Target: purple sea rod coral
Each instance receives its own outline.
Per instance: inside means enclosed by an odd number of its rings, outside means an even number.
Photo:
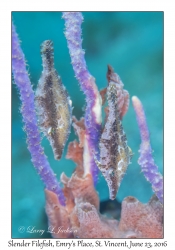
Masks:
[[[31,154],[32,161],[45,186],[46,204],[46,211],[50,228],[70,228],[66,231],[52,231],[52,237],[57,238],[163,238],[163,181],[162,177],[153,161],[148,130],[142,104],[136,96],[132,99],[137,118],[142,141],[140,151],[139,163],[146,178],[152,185],[152,189],[155,193],[147,204],[143,204],[133,197],[129,196],[123,200],[120,220],[110,219],[99,213],[99,196],[95,189],[98,173],[97,165],[108,183],[110,199],[115,199],[121,182],[131,158],[132,152],[128,145],[121,118],[126,114],[129,103],[129,93],[123,89],[123,83],[118,76],[109,65],[107,75],[108,85],[106,89],[99,92],[94,79],[87,69],[82,47],[81,32],[82,14],[78,12],[64,12],[63,17],[65,21],[65,34],[75,75],[86,97],[86,104],[85,117],[78,120],[72,115],[71,100],[53,66],[53,49],[51,40],[44,41],[42,45],[43,72],[35,94],[32,89],[26,69],[24,55],[21,49],[14,25],[12,25],[12,70],[14,82],[18,88],[22,104],[21,111],[26,130],[28,148]],[[66,157],[73,160],[77,165],[71,177],[67,177],[63,172],[59,178],[63,185],[62,190],[51,168],[40,144],[40,135],[38,126],[50,142],[56,159],[60,159],[67,139],[70,133],[71,121],[73,121],[73,127],[79,139],[69,143]],[[106,117],[103,126],[101,113],[107,98]],[[39,126],[36,119],[39,118]]]
[[[84,164],[86,167],[86,172],[91,171],[94,179],[94,183],[96,184],[98,175],[98,169],[95,163],[94,158],[94,154],[98,154],[98,144],[100,136],[101,130],[101,124],[102,120],[101,115],[101,107],[102,101],[99,92],[95,83],[95,78],[89,73],[84,56],[85,53],[82,48],[81,28],[81,24],[83,20],[83,15],[79,12],[64,12],[63,17],[65,20],[65,34],[67,41],[70,55],[73,68],[77,79],[86,97],[85,123],[86,130],[85,137],[85,141]]]
[[[141,143],[139,153],[140,151],[140,156],[138,162],[141,167],[142,170],[146,179],[152,184],[152,188],[155,193],[161,202],[162,204],[163,202],[163,179],[162,175],[158,172],[158,167],[155,165],[154,160],[152,156],[152,150],[150,144],[149,133],[148,128],[146,123],[146,119],[142,104],[140,100],[135,96],[133,96],[132,99],[133,104],[136,114],[142,142]]]
[[[41,140],[37,122],[37,117],[35,112],[34,97],[34,93],[32,89],[31,84],[26,68],[25,62],[25,58],[20,46],[19,40],[14,26],[12,23],[12,70],[14,81],[18,88],[19,89],[20,97],[22,104],[21,111],[26,132],[27,136],[27,140],[28,148],[31,154],[32,160],[31,158],[33,164],[42,180],[44,182],[45,186],[48,190],[54,191],[57,195],[62,205],[64,205],[65,201],[62,191],[53,171],[50,166],[46,156],[45,157],[44,151],[40,144]]]

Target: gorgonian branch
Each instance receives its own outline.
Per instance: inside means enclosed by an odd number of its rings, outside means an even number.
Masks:
[[[72,64],[76,77],[79,82],[80,86],[82,90],[86,96],[86,100],[85,123],[86,131],[84,147],[84,165],[86,169],[85,173],[91,170],[94,179],[94,183],[98,182],[97,181],[97,177],[98,169],[94,161],[94,154],[98,154],[98,144],[101,131],[101,97],[97,88],[94,77],[90,74],[87,68],[84,56],[85,53],[82,48],[81,29],[81,24],[83,20],[83,15],[79,12],[64,12],[63,17],[65,21],[65,28],[66,26],[65,34],[67,41]]]
[[[32,162],[35,167],[45,186],[49,190],[54,192],[58,197],[61,204],[65,206],[65,199],[61,188],[57,180],[55,175],[50,166],[46,156],[45,157],[44,151],[40,144],[41,140],[40,135],[38,128],[37,119],[35,111],[34,98],[34,93],[32,89],[31,83],[26,69],[25,59],[24,55],[20,46],[19,40],[14,26],[12,23],[12,70],[15,84],[16,84],[19,90],[20,95],[20,99],[22,103],[21,112],[23,119],[25,129],[27,136],[27,140],[28,148],[31,154]]]
[[[135,96],[133,96],[132,99],[133,104],[136,114],[138,124],[140,132],[141,138],[141,143],[139,153],[140,151],[140,156],[138,160],[139,165],[140,165],[146,179],[152,184],[152,188],[155,193],[159,199],[162,204],[163,202],[163,179],[162,175],[158,172],[158,167],[155,165],[154,160],[152,156],[152,150],[150,145],[150,141],[148,128],[147,126],[146,119],[143,107],[141,101]]]

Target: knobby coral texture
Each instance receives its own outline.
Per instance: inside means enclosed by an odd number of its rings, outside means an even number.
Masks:
[[[14,82],[19,90],[21,105],[21,112],[32,162],[38,174],[45,185],[46,209],[49,227],[54,238],[163,238],[163,178],[154,162],[146,118],[142,104],[138,97],[133,96],[132,101],[136,116],[141,137],[140,154],[138,162],[146,179],[151,185],[154,193],[148,203],[142,203],[137,198],[130,196],[123,198],[120,219],[118,220],[100,214],[100,204],[99,195],[96,189],[99,174],[103,176],[108,186],[110,199],[115,200],[124,176],[133,157],[132,149],[128,145],[127,136],[122,121],[128,110],[130,97],[120,77],[109,64],[107,68],[107,87],[99,91],[94,78],[88,70],[85,59],[85,52],[82,48],[82,36],[81,26],[84,16],[79,12],[64,12],[62,16],[65,23],[65,35],[73,69],[81,89],[85,93],[86,106],[83,118],[77,119],[72,113],[73,102],[54,66],[54,53],[53,42],[49,40],[44,41],[41,46],[41,53],[43,70],[35,94],[32,87],[26,67],[25,59],[15,27],[12,23],[12,70]],[[60,160],[71,130],[71,125],[79,139],[69,143],[67,151],[66,158],[76,162],[76,167],[70,178],[63,171],[58,181],[51,167],[41,145],[41,138],[40,131],[47,138],[51,146],[56,160]]]

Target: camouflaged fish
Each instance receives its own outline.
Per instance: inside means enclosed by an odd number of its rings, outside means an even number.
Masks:
[[[107,89],[107,98],[109,109],[108,115],[100,141],[99,145],[100,151],[100,162],[95,159],[96,163],[103,175],[109,187],[110,199],[115,199],[119,187],[131,158],[132,154],[131,149],[127,145],[127,141],[126,136],[121,123],[119,112],[117,105],[117,90],[116,83],[110,80]]]
[[[60,159],[62,155],[64,147],[70,133],[71,124],[72,120],[72,103],[64,86],[54,67],[53,48],[53,43],[49,40],[45,40],[41,46],[41,50],[43,69],[42,73],[36,92],[35,102],[39,119],[39,123],[41,130],[48,139],[52,147],[54,154],[55,159]]]

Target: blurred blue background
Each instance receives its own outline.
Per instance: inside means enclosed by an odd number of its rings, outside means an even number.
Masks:
[[[83,41],[83,47],[86,52],[85,56],[88,68],[90,72],[95,78],[99,89],[106,87],[107,83],[106,76],[107,64],[110,64],[119,75],[123,82],[126,90],[130,92],[130,98],[134,95],[138,96],[142,102],[146,113],[148,126],[150,131],[151,143],[155,162],[158,166],[161,174],[163,170],[163,12],[83,12],[84,20],[82,27]],[[54,48],[55,67],[61,76],[63,82],[72,100],[74,108],[72,113],[79,119],[83,114],[83,109],[85,105],[84,96],[79,87],[70,62],[70,58],[65,37],[63,33],[64,29],[64,21],[61,17],[61,12],[12,12],[12,19],[16,27],[17,32],[21,41],[21,46],[26,58],[29,73],[33,88],[35,91],[42,69],[40,51],[40,44],[45,40],[49,39],[53,40]],[[45,233],[41,236],[37,233],[30,234],[25,232],[23,234],[18,232],[18,228],[22,226],[26,227],[33,226],[37,229],[43,229],[47,231],[47,220],[44,209],[45,205],[43,186],[32,165],[26,143],[26,135],[23,129],[22,118],[20,112],[20,103],[16,86],[12,83],[12,237],[17,238],[31,238],[50,237],[49,233]],[[137,162],[139,156],[138,152],[140,143],[140,137],[132,104],[131,103],[129,109],[123,120],[123,126],[127,136],[128,144],[131,148],[134,154],[131,165],[129,167],[118,192],[117,199],[120,203],[127,196],[131,195],[136,197],[142,202],[147,202],[150,198],[152,194],[151,186],[145,179]],[[73,162],[65,159],[66,149],[62,158],[59,162],[55,160],[50,145],[44,137],[42,144],[48,157],[50,163],[58,178],[63,171],[70,176],[76,165]],[[101,201],[108,200],[108,189],[104,179],[100,176],[97,188]],[[73,140],[75,137],[73,129],[69,141]]]

